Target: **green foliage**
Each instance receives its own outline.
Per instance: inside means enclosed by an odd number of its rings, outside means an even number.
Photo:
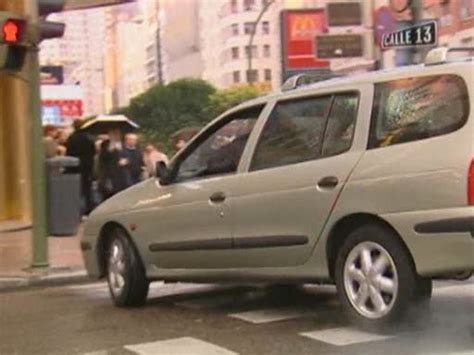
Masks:
[[[210,104],[209,111],[215,116],[217,116],[229,109],[241,103],[254,98],[258,97],[261,93],[257,88],[250,86],[238,86],[218,91],[211,95],[210,100]]]
[[[256,88],[243,86],[218,91],[206,81],[198,79],[181,79],[165,85],[157,85],[140,95],[132,99],[129,106],[115,109],[112,114],[123,114],[141,125],[140,134],[144,142],[162,143],[168,153],[172,152],[170,136],[175,132],[186,127],[201,127],[228,109],[242,102],[253,98],[259,95],[260,91]]]

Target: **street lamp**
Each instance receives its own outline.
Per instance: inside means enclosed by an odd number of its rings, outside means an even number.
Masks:
[[[257,27],[261,19],[270,6],[271,5],[275,2],[275,0],[271,0],[265,3],[256,20],[253,24],[249,40],[248,49],[248,71],[247,69],[248,82],[251,86],[253,85],[252,66],[252,46],[254,38],[256,33]]]

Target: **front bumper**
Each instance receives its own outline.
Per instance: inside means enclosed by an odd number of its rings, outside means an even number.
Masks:
[[[404,241],[413,257],[418,274],[422,276],[439,276],[444,274],[469,270],[474,270],[474,205],[469,207],[388,214],[382,215],[398,232]]]

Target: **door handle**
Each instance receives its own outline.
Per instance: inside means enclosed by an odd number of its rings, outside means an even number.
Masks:
[[[214,203],[221,203],[225,201],[226,197],[225,193],[220,191],[221,192],[216,192],[212,194],[209,198],[210,201]]]
[[[330,189],[335,188],[338,184],[338,179],[334,176],[323,177],[318,183],[318,186],[321,188],[326,189]]]

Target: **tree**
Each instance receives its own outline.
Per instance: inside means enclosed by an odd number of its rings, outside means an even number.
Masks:
[[[261,91],[255,87],[251,86],[238,86],[227,89],[220,90],[212,94],[210,98],[210,102],[209,111],[213,116],[217,116],[221,114],[231,108],[241,103],[257,97],[261,95]]]
[[[191,126],[203,126],[213,117],[208,115],[208,109],[210,102],[210,96],[215,92],[215,88],[205,81],[198,79],[181,79],[166,85],[156,85],[144,93],[132,99],[128,107],[118,109],[113,113],[121,113],[126,115],[131,119],[137,122],[141,127],[141,133],[146,140],[163,143],[169,148],[170,143],[169,138],[174,132],[184,127]]]

